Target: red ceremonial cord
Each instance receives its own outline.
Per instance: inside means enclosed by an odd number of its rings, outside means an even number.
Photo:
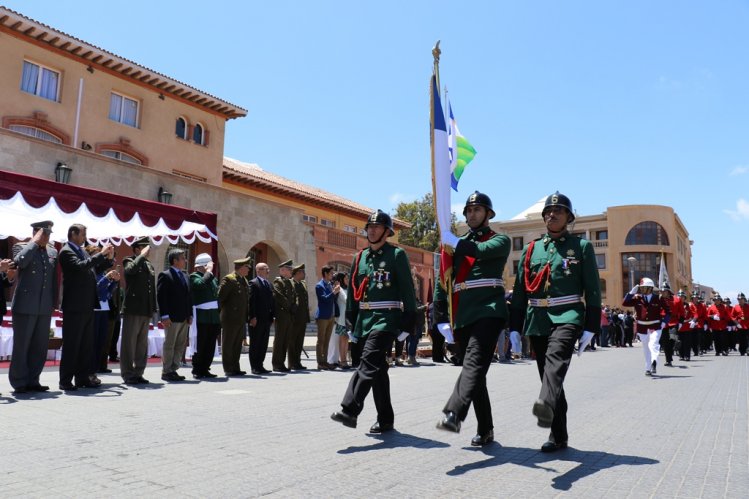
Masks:
[[[353,290],[354,296],[354,300],[358,302],[362,299],[366,286],[369,280],[369,276],[366,276],[358,286],[356,284],[356,277],[358,274],[359,265],[363,250],[358,253],[357,258],[352,274],[352,278],[351,282]]]
[[[533,293],[538,290],[542,281],[550,274],[550,266],[548,262],[546,264],[531,282],[529,282],[530,264],[531,257],[535,243],[535,241],[530,241],[524,262],[524,281],[526,292]]]

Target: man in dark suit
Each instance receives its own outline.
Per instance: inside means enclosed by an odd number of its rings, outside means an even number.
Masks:
[[[227,376],[243,376],[247,372],[240,370],[240,362],[242,343],[245,337],[248,320],[249,300],[249,286],[246,278],[249,273],[249,266],[251,257],[234,261],[234,272],[223,277],[218,290],[218,302],[222,333],[221,349],[223,369]]]
[[[156,309],[156,289],[154,281],[155,271],[148,258],[150,251],[149,238],[145,237],[135,241],[132,245],[134,255],[123,260],[126,283],[125,297],[122,306],[123,320],[121,337],[120,358],[121,375],[125,383],[129,385],[147,384],[149,381],[144,378],[143,374],[147,363],[149,326]]]
[[[255,268],[256,272],[256,277],[250,281],[249,324],[249,333],[250,339],[249,356],[252,374],[264,374],[270,372],[263,367],[263,362],[266,355],[269,339],[269,331],[274,319],[275,309],[273,291],[268,279],[270,272],[269,266],[265,263],[258,263]],[[273,365],[273,371],[288,372],[287,368],[283,366]]]
[[[13,245],[14,264],[17,269],[17,284],[12,305],[13,327],[13,346],[12,357],[9,373],[9,380],[16,393],[45,391],[50,388],[39,384],[39,376],[43,369],[46,358],[52,312],[54,308],[55,292],[57,286],[56,271],[57,252],[49,242],[53,221],[45,221],[31,224],[33,236],[29,242]]]
[[[157,299],[161,317],[161,321],[165,328],[165,338],[163,346],[162,363],[162,380],[169,381],[181,381],[186,378],[177,373],[180,363],[185,351],[189,327],[192,322],[192,302],[188,282],[184,272],[186,265],[186,257],[184,251],[179,249],[169,251],[168,258],[170,268],[160,273],[157,280]]]
[[[108,243],[104,245],[101,251],[90,257],[83,248],[87,242],[86,227],[80,224],[74,224],[69,227],[67,235],[68,241],[61,249],[59,257],[63,278],[62,310],[63,314],[63,346],[60,367],[60,389],[67,391],[75,390],[80,387],[98,388],[101,382],[91,375],[91,360],[93,356],[94,330],[94,309],[98,307],[97,283],[94,268],[98,265],[102,265],[106,259],[113,255],[114,247]]]

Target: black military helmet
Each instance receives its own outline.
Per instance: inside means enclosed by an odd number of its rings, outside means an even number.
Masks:
[[[488,195],[476,191],[470,195],[467,200],[463,211],[463,215],[466,216],[466,210],[468,206],[481,206],[485,207],[488,212],[488,219],[494,218],[495,214],[493,209],[492,202]]]
[[[698,298],[700,297],[700,293],[698,291],[694,290],[691,293],[690,297],[693,298]]]
[[[544,204],[544,207],[542,211],[542,216],[544,216],[547,209],[548,208],[556,206],[560,206],[566,208],[572,218],[571,218],[570,222],[574,221],[575,217],[570,199],[566,196],[556,191],[555,193],[548,196]]]
[[[680,289],[677,294],[680,298],[686,298],[686,294],[684,290],[682,289]]]
[[[365,231],[370,224],[380,224],[384,226],[388,229],[389,236],[393,236],[394,232],[392,218],[386,213],[378,209],[377,211],[372,213],[369,217],[365,226]]]
[[[673,293],[672,292],[669,282],[665,282],[662,287],[661,290],[662,291],[668,291],[669,293]]]
[[[742,292],[740,292],[737,297],[737,300],[746,299],[746,297],[744,293]]]

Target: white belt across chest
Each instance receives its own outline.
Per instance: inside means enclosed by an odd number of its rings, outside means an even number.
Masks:
[[[359,302],[359,310],[370,310],[393,309],[402,309],[402,305],[400,301],[373,301],[369,302]]]
[[[478,288],[485,287],[504,287],[504,283],[503,279],[491,278],[487,278],[483,279],[478,279],[466,281],[459,283],[455,283],[453,289],[455,293],[468,289]]]
[[[660,324],[661,321],[659,320],[652,320],[648,321],[638,320],[637,323],[641,325],[649,325]]]
[[[559,297],[539,298],[529,298],[528,300],[530,305],[534,307],[548,307],[578,303],[582,301],[582,297],[579,295],[568,295]]]

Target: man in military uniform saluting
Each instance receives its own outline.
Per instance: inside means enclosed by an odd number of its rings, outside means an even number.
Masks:
[[[31,224],[33,234],[31,240],[25,243],[17,243],[13,248],[13,269],[17,269],[17,282],[12,305],[13,331],[13,348],[9,374],[9,380],[16,393],[41,392],[48,390],[48,386],[40,384],[39,377],[44,367],[47,351],[51,318],[57,286],[56,272],[57,250],[49,243],[53,221],[43,221]]]
[[[542,213],[547,229],[546,235],[529,243],[524,249],[519,264],[511,304],[511,331],[525,331],[535,352],[538,371],[542,381],[540,396],[533,406],[533,413],[538,419],[539,427],[551,428],[549,439],[541,447],[542,452],[553,452],[567,447],[568,437],[566,416],[568,407],[563,386],[576,341],[580,338],[579,355],[593,335],[600,332],[601,297],[598,271],[593,245],[588,241],[569,234],[568,226],[575,218],[569,198],[557,192],[547,197]]]
[[[293,265],[292,259],[282,263],[278,266],[280,275],[273,280],[273,295],[275,303],[275,319],[274,336],[271,365],[274,371],[284,372],[289,370],[292,366],[287,367],[285,364],[287,353],[290,352],[290,344],[292,329],[293,308],[295,305],[295,299],[293,285],[291,281],[291,276]]]
[[[499,235],[490,229],[489,220],[495,216],[490,198],[485,194],[475,191],[467,200],[463,212],[470,230],[461,239],[451,233],[441,235],[443,243],[455,248],[453,259],[453,277],[447,284],[453,287],[452,294],[448,293],[438,280],[434,292],[434,302],[438,312],[437,322],[449,323],[447,299],[452,299],[452,313],[455,335],[463,360],[462,369],[451,395],[443,410],[444,415],[437,425],[437,429],[458,432],[472,402],[478,422],[478,432],[471,442],[472,446],[483,446],[494,440],[491,406],[486,383],[486,375],[492,360],[500,331],[504,328],[508,313],[502,276],[510,250],[510,239],[505,235]]]
[[[358,368],[353,374],[341,404],[342,410],[332,413],[331,418],[349,427],[355,428],[366,397],[371,387],[377,412],[377,420],[370,429],[370,433],[382,433],[393,429],[394,415],[390,398],[387,355],[394,339],[401,335],[405,337],[413,328],[416,307],[415,294],[410,264],[405,251],[389,244],[385,239],[394,234],[391,216],[379,210],[371,214],[365,226],[369,247],[360,251],[353,260],[350,291],[347,297],[347,316],[354,327],[354,334],[365,342]]]
[[[156,300],[155,271],[148,258],[150,252],[149,237],[144,237],[132,243],[133,256],[128,257],[123,260],[124,271],[126,282],[125,296],[122,308],[123,320],[120,356],[121,375],[126,384],[131,385],[146,384],[150,382],[143,377],[144,370],[147,364],[148,350],[148,338],[149,326],[157,307]]]
[[[216,348],[216,344],[220,331],[220,322],[217,299],[218,293],[218,285],[217,280],[213,274],[214,263],[210,255],[206,253],[200,253],[195,260],[195,271],[190,276],[190,288],[192,300],[195,306],[197,337],[197,347],[192,359],[192,376],[197,379],[208,378],[214,378],[218,375],[209,372]]]
[[[246,335],[246,329],[249,319],[249,285],[246,278],[249,273],[251,257],[234,260],[234,272],[225,276],[220,283],[218,291],[218,301],[222,332],[222,360],[224,372],[228,376],[243,376],[247,372],[240,370],[240,362],[242,343]]]
[[[289,341],[288,354],[288,367],[293,370],[307,370],[301,363],[301,355],[303,348],[306,326],[310,322],[309,299],[305,278],[305,264],[303,263],[293,267],[291,280],[294,292],[294,304],[292,307],[292,320],[291,337]]]

